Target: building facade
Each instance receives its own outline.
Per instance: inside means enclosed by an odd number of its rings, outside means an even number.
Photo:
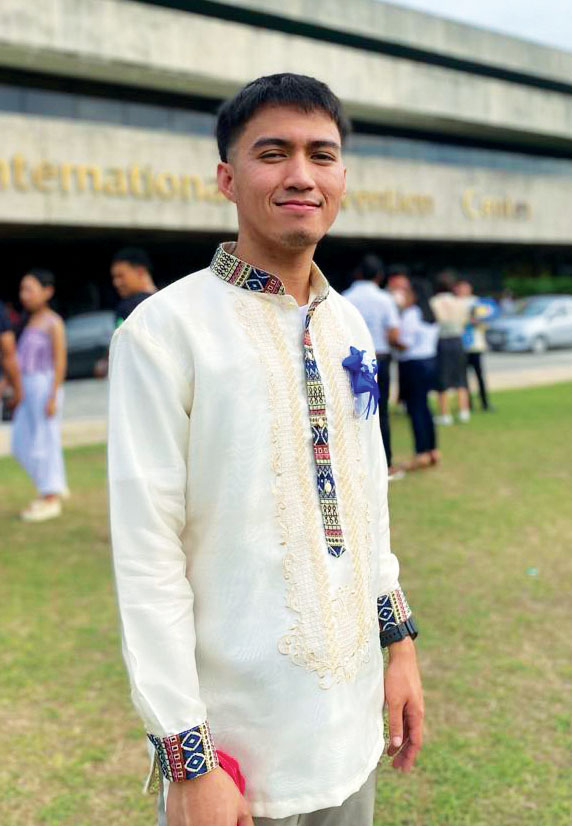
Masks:
[[[289,70],[315,76],[329,84],[342,100],[355,128],[347,148],[348,192],[340,215],[319,255],[335,285],[343,287],[362,252],[376,250],[388,259],[426,268],[430,273],[444,266],[458,267],[494,286],[506,268],[566,270],[572,249],[572,54],[559,51],[372,0],[352,0],[350,16],[344,0],[240,0],[232,2],[165,0],[2,0],[0,20],[0,243],[4,251],[4,289],[10,291],[27,266],[52,266],[62,277],[64,299],[71,309],[114,300],[107,284],[109,257],[120,244],[145,244],[155,260],[160,283],[207,263],[215,243],[236,233],[235,210],[217,191],[215,179],[217,156],[213,132],[219,102],[256,76]]]

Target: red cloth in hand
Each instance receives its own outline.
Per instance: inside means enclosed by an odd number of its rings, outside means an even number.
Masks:
[[[217,754],[220,766],[232,779],[235,783],[242,795],[244,795],[245,789],[245,779],[241,773],[239,764],[236,759],[217,749]]]

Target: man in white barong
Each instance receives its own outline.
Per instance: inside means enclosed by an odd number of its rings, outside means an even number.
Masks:
[[[221,108],[217,125],[219,190],[238,208],[238,242],[221,244],[208,268],[179,280],[139,305],[116,333],[112,344],[109,438],[109,483],[113,550],[124,651],[135,704],[144,721],[154,759],[149,788],[159,779],[159,822],[173,826],[372,826],[376,768],[384,747],[383,702],[389,707],[389,753],[397,770],[410,771],[422,742],[423,699],[414,643],[416,627],[398,579],[398,561],[390,550],[386,463],[375,406],[375,349],[359,312],[333,289],[313,261],[316,245],[335,220],[346,186],[341,147],[349,130],[338,100],[326,85],[306,76],[283,74],[254,80]],[[237,760],[247,783],[244,796],[219,763],[219,750]],[[383,670],[383,647],[389,650],[388,667]]]

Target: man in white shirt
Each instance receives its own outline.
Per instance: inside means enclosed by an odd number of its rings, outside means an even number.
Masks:
[[[111,352],[109,442],[110,518],[124,654],[135,702],[154,750],[149,789],[157,782],[159,822],[174,826],[372,826],[375,789],[375,769],[384,745],[382,711],[383,696],[389,708],[390,753],[396,770],[410,771],[422,740],[423,699],[414,643],[416,628],[398,579],[399,565],[390,549],[387,498],[387,469],[376,417],[371,338],[359,313],[332,289],[313,261],[314,249],[336,217],[346,185],[341,146],[348,130],[339,102],[327,86],[312,78],[284,73],[252,81],[221,109],[217,126],[219,190],[238,207],[239,242],[220,245],[209,268],[181,279],[139,305],[114,335]],[[218,750],[238,760],[247,784],[244,797],[222,767]],[[370,404],[357,416],[355,393],[365,385]],[[381,646],[389,649],[389,663],[384,676]],[[302,325],[299,308],[309,305]]]
[[[377,376],[380,394],[379,403],[379,419],[390,479],[402,477],[397,468],[393,467],[389,413],[391,347],[399,347],[399,320],[398,309],[392,296],[380,286],[384,277],[383,264],[379,256],[369,254],[364,257],[358,270],[358,276],[351,286],[343,294],[361,313],[372,337],[376,353],[378,372]]]

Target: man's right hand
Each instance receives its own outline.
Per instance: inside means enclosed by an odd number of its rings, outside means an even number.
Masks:
[[[218,767],[198,778],[170,784],[167,799],[167,826],[254,826],[246,800],[240,793],[234,782],[222,768]]]

